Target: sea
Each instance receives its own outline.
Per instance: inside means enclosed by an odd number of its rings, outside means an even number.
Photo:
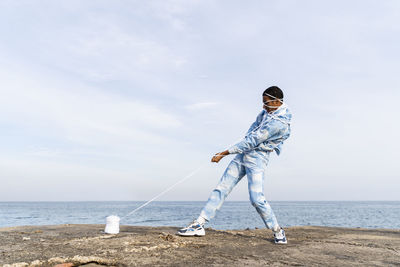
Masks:
[[[185,226],[198,216],[205,202],[201,201],[163,201],[153,202],[129,216],[125,216],[145,202],[138,201],[98,201],[94,202],[0,202],[0,227],[6,227],[28,225],[84,224],[105,224],[107,216],[116,215],[121,218],[121,225],[148,226],[171,226],[180,227]],[[311,225],[316,226],[351,227],[356,228],[373,228],[400,229],[400,201],[271,201],[270,204],[279,222],[282,227]],[[205,226],[215,229],[252,229],[265,227],[254,207],[247,201],[226,201],[215,217]]]

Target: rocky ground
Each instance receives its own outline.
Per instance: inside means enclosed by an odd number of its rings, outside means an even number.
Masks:
[[[288,245],[275,245],[270,231],[265,229],[224,231],[208,229],[206,237],[180,237],[175,235],[177,228],[169,227],[155,227],[121,226],[121,232],[117,235],[108,235],[103,233],[104,225],[56,225],[54,226],[29,226],[6,228],[0,228],[0,265],[7,266],[133,266],[263,266],[267,265],[280,266],[284,265],[307,266],[400,266],[400,230],[382,230],[317,227],[291,227],[286,229],[288,240]]]

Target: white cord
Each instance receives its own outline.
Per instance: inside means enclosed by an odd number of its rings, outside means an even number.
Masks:
[[[194,171],[189,174],[182,179],[177,182],[168,188],[151,199],[142,205],[137,208],[126,215],[121,218],[123,218],[127,217],[144,207],[151,203],[151,202],[155,200],[164,194],[172,189],[177,185],[183,182],[194,175],[195,174],[205,166],[205,164],[202,165]]]
[[[206,164],[204,164],[180,180],[171,186],[154,197],[148,201],[137,208],[130,212],[126,215],[121,218],[123,218],[127,217],[146,206],[172,189],[177,185],[183,182],[194,175],[204,167],[205,167]],[[275,116],[271,114],[271,118],[269,120],[273,119],[277,119],[281,121],[280,119]],[[228,147],[230,147],[238,142],[242,140],[242,138],[239,139]],[[253,129],[252,132],[258,129],[262,125],[259,125]],[[244,164],[236,161],[235,161],[236,162],[240,164]]]

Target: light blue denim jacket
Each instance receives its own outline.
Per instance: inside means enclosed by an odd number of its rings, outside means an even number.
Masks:
[[[246,153],[255,150],[259,150],[269,152],[275,150],[278,156],[280,153],[283,142],[290,136],[290,123],[292,115],[285,103],[283,103],[278,109],[270,113],[263,109],[258,115],[255,122],[250,127],[246,135],[243,140],[228,149],[229,153],[233,154],[240,153]]]

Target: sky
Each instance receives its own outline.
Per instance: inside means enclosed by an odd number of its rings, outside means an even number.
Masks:
[[[158,200],[206,201],[233,156],[226,157],[217,164],[209,162],[213,155],[228,148],[242,138],[262,107],[261,94],[268,86],[277,85],[284,91],[285,99],[293,114],[291,137],[285,142],[281,156],[272,155],[265,177],[265,193],[267,200],[400,200],[400,153],[398,108],[400,97],[400,2],[396,0],[379,1],[311,0],[227,1],[192,0],[128,1],[30,1],[0,0],[0,201],[49,201],[148,200],[201,166],[199,172],[164,195]],[[226,200],[248,200],[247,181],[245,177]]]

